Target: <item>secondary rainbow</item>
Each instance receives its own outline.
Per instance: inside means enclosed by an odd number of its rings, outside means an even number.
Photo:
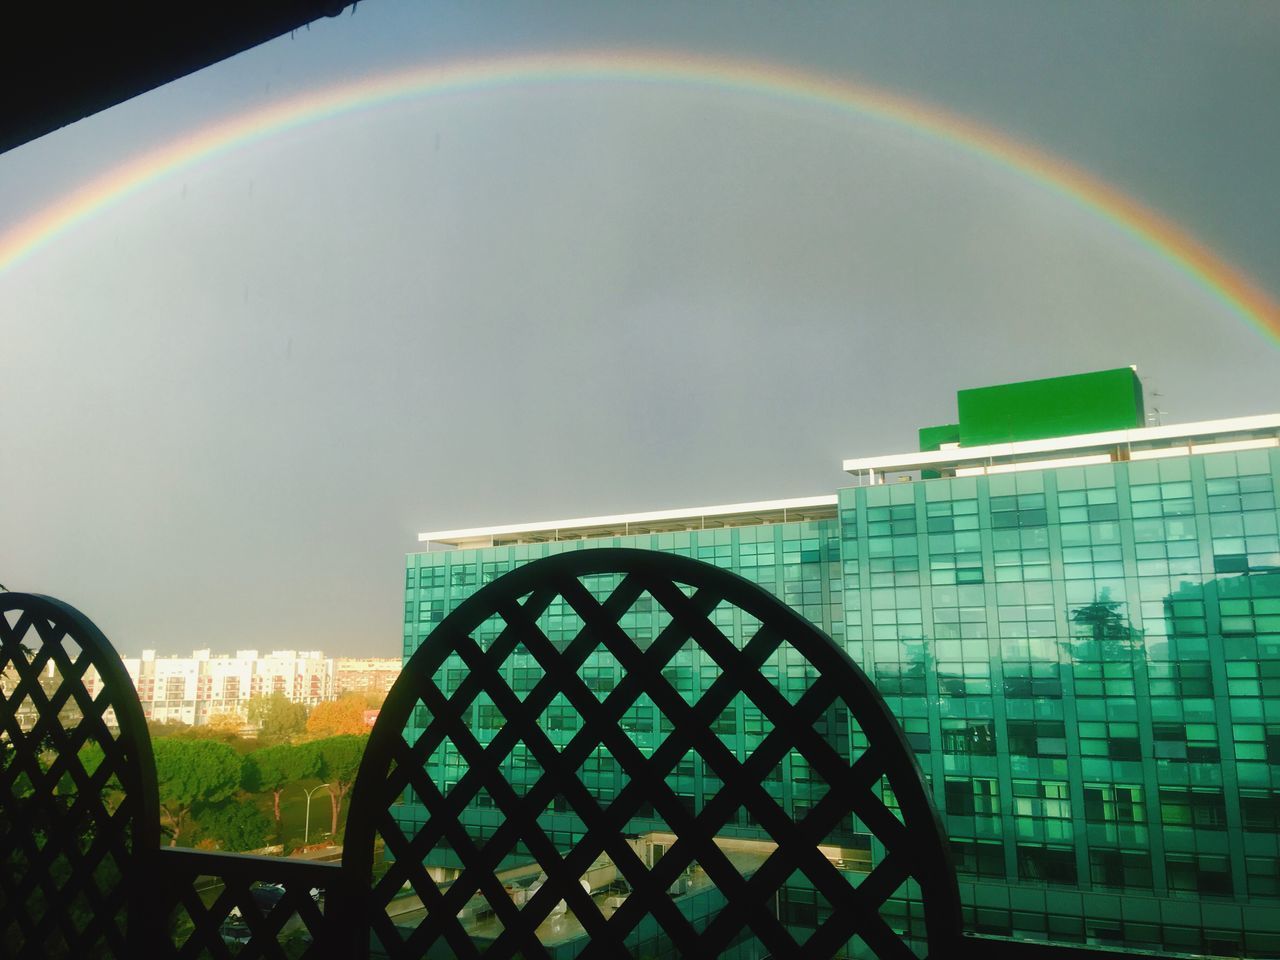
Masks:
[[[1241,271],[1222,259],[1180,226],[1080,168],[974,121],[892,92],[775,65],[657,51],[600,51],[473,60],[390,72],[304,94],[213,123],[188,136],[141,155],[91,181],[0,235],[0,275],[82,222],[166,175],[282,132],[353,111],[422,96],[556,82],[595,81],[690,85],[730,90],[824,106],[878,122],[907,129],[977,155],[1090,210],[1178,266],[1208,292],[1251,323],[1280,340],[1280,305]]]

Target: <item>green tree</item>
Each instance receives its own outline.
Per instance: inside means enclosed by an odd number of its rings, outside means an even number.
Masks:
[[[328,781],[332,813],[331,834],[336,837],[338,833],[339,814],[342,801],[353,784],[368,741],[368,735],[342,735],[314,741],[310,745],[320,759],[318,775]]]
[[[90,739],[85,742],[78,752],[78,760],[85,771],[91,778],[105,761],[105,753],[102,747],[96,740]],[[104,783],[100,793],[104,806],[108,812],[114,812],[123,798],[123,786],[113,772]],[[79,790],[70,774],[64,776],[59,785],[59,793],[74,794]]]
[[[92,776],[105,760],[105,753],[99,742],[93,739],[89,739],[79,748],[78,759],[86,774]]]
[[[252,804],[230,800],[209,808],[200,815],[199,822],[203,832],[217,841],[223,850],[238,851],[257,849],[263,847],[271,829],[271,821]]]
[[[280,802],[282,791],[292,783],[316,775],[319,763],[319,755],[308,746],[299,746],[288,744],[278,744],[253,751],[244,758],[243,781],[244,788],[251,792],[271,792],[273,796],[273,810],[277,836],[282,838]]]
[[[157,774],[162,821],[171,834],[170,846],[176,846],[192,815],[200,807],[216,804],[231,797],[239,787],[241,780],[241,759],[230,745],[212,740],[194,740],[182,738],[160,738],[153,743]]]
[[[178,720],[168,720],[160,721],[149,718],[146,722],[149,735],[153,740],[163,737],[179,736],[187,733],[192,729],[190,725]]]
[[[247,706],[249,721],[258,727],[262,736],[277,739],[283,739],[303,733],[306,727],[307,711],[305,705],[292,702],[282,692],[275,692],[265,697],[254,697],[248,701]]]
[[[213,712],[209,717],[205,726],[216,736],[225,736],[238,737],[245,726],[245,719],[237,710]]]

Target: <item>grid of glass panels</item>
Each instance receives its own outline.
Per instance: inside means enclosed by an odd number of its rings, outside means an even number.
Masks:
[[[699,557],[762,584],[837,639],[870,674],[903,725],[950,833],[969,929],[989,934],[1237,956],[1280,955],[1280,545],[1277,540],[1280,450],[1251,451],[844,489],[836,520],[589,540],[591,546],[634,546]],[[412,555],[406,570],[405,657],[455,604],[515,564],[588,543],[570,542]],[[805,803],[804,770],[780,770],[772,788],[789,804]],[[681,771],[678,789],[696,809],[709,785],[696,765]],[[759,719],[743,715],[725,727],[744,751],[760,736]],[[691,663],[670,679],[702,688],[712,679]],[[613,670],[603,666],[586,681],[607,691]],[[633,735],[641,742],[652,721],[637,715]],[[599,789],[610,790],[609,771],[600,770]]]
[[[961,878],[967,928],[984,933],[1235,956],[1273,956],[1280,952],[1277,823],[1280,813],[1280,566],[1276,495],[1280,456],[1272,449],[846,489],[840,492],[846,612],[851,650],[861,634],[862,662],[903,722],[947,825]]]

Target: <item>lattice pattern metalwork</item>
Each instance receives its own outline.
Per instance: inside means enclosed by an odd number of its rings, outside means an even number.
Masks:
[[[947,956],[959,940],[958,895],[940,826],[899,727],[867,678],[834,642],[775,598],[744,579],[697,561],[644,550],[585,549],[533,562],[485,587],[454,610],[410,660],[382,710],[354,791],[344,861],[355,888],[369,885],[377,840],[392,861],[373,886],[369,922],[381,950],[393,957],[630,957],[654,954],[703,957]],[[692,763],[715,791],[693,798],[672,789]],[[777,780],[784,761],[809,777],[803,806]],[[656,613],[657,635],[636,635],[625,628],[638,604]],[[590,683],[590,666],[605,656],[621,666],[617,683]],[[758,743],[739,736],[749,714],[762,718]],[[690,664],[708,684],[686,684],[671,664]],[[657,719],[653,738],[636,735],[635,717]],[[506,721],[486,731],[476,717],[496,712]],[[458,780],[432,778],[455,757]],[[607,779],[595,772],[616,764],[622,775]],[[729,637],[717,623],[747,624]]]
[[[99,630],[74,608],[45,596],[0,593],[0,857],[0,951],[5,958],[140,957],[145,932],[129,918],[137,917],[146,880],[138,854],[158,848],[159,834],[154,763],[141,709],[121,660]],[[90,666],[96,670],[100,687],[92,696],[85,684]],[[107,724],[113,715],[117,730]]]
[[[171,848],[160,851],[157,863],[163,882],[156,894],[156,911],[168,930],[166,955],[185,960],[213,957],[262,958],[278,960],[310,960],[350,957],[347,945],[353,913],[349,897],[344,894],[343,873],[337,864]]]

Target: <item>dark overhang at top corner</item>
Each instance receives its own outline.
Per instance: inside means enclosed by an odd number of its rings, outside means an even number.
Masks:
[[[0,153],[324,17],[333,17],[356,5],[356,0],[198,0],[187,2],[148,0],[120,3],[27,1],[6,4],[0,29]]]

